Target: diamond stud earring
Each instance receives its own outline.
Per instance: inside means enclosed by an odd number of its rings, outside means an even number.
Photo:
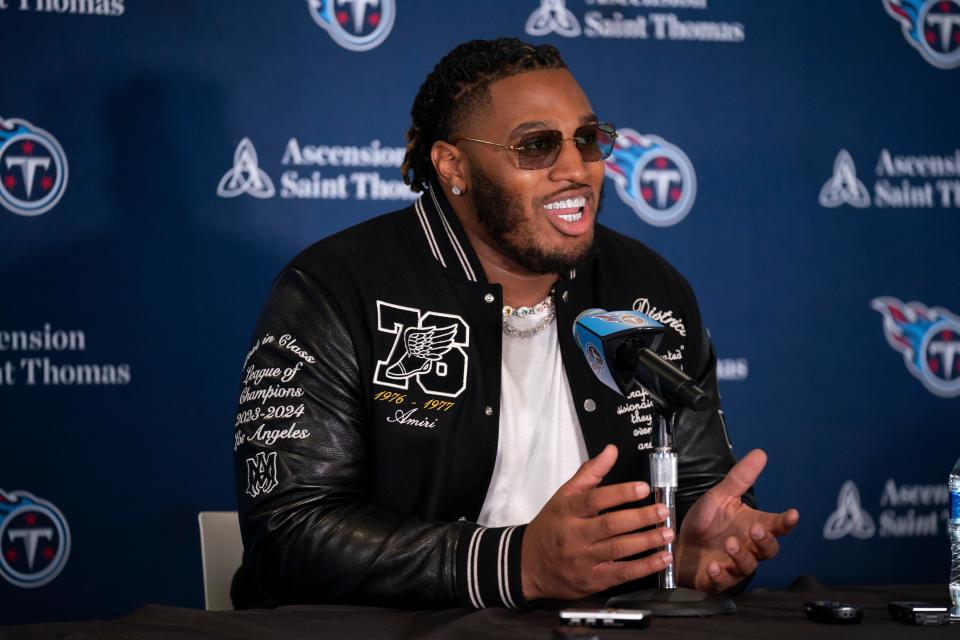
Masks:
[[[460,196],[463,192],[462,188],[458,185],[454,185],[451,187],[451,191],[455,196]]]

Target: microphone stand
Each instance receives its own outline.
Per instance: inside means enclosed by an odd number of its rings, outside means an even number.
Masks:
[[[656,528],[670,527],[675,533],[675,539],[661,548],[672,555],[674,561],[659,572],[659,588],[640,591],[610,598],[605,605],[611,608],[634,609],[647,609],[655,616],[680,617],[699,617],[736,612],[736,607],[732,599],[677,586],[675,541],[679,535],[676,516],[676,493],[678,485],[677,454],[672,450],[673,434],[678,407],[664,405],[663,409],[668,412],[669,420],[661,411],[659,418],[656,446],[650,457],[651,486],[655,502],[665,505],[669,511],[668,518]]]

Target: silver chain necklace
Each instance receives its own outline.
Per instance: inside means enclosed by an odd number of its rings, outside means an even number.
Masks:
[[[505,304],[502,309],[502,330],[504,334],[510,337],[522,339],[528,339],[540,333],[552,323],[555,318],[555,307],[551,291],[544,300],[530,307],[522,306],[515,308]],[[527,329],[518,329],[510,323],[509,319],[514,316],[522,318],[535,313],[542,313],[546,312],[545,316],[538,321],[534,326]]]

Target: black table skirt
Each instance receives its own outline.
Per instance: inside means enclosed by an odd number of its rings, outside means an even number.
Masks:
[[[301,605],[269,610],[218,612],[148,605],[119,620],[10,626],[0,629],[0,638],[12,640],[43,638],[177,639],[182,638],[281,638],[318,640],[328,638],[356,640],[421,638],[442,639],[505,638],[554,640],[557,627],[557,611],[544,608],[522,612],[493,609],[475,611],[463,609],[411,611],[385,608],[327,605]],[[640,638],[750,638],[779,640],[817,638],[907,638],[960,637],[960,623],[941,627],[916,627],[892,620],[887,613],[887,603],[894,600],[918,600],[944,605],[948,600],[946,585],[910,585],[826,588],[809,579],[800,579],[784,591],[756,589],[736,598],[737,613],[706,618],[655,618],[646,629],[597,629],[594,634],[601,639]],[[807,620],[801,611],[804,601],[818,599],[840,600],[864,606],[864,619],[859,625],[826,625]]]

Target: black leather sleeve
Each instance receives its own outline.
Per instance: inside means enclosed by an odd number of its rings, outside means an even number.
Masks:
[[[235,469],[245,563],[265,593],[277,603],[346,602],[400,606],[470,606],[469,589],[481,590],[479,584],[469,583],[464,569],[486,558],[486,546],[473,542],[484,536],[493,548],[511,548],[519,567],[520,531],[497,547],[504,532],[459,522],[427,522],[372,504],[368,410],[361,398],[358,365],[351,337],[334,302],[315,280],[300,270],[288,268],[276,280],[255,332],[253,345],[244,364],[243,382],[235,432]]]
[[[699,385],[713,400],[714,408],[698,412],[686,409],[679,412],[675,423],[675,447],[678,453],[678,477],[677,514],[679,523],[697,499],[725,477],[736,461],[732,451],[720,403],[716,368],[717,360],[714,345],[703,330],[701,356],[695,377]],[[755,507],[755,500],[752,489],[743,497],[745,504]]]

